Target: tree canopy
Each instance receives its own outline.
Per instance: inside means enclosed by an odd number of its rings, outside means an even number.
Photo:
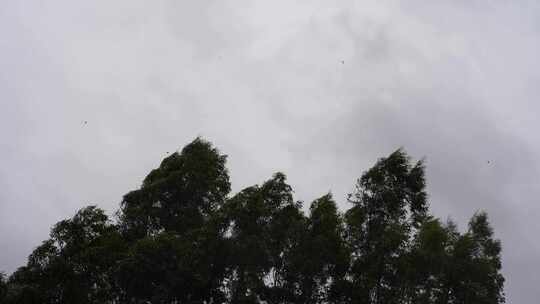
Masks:
[[[501,270],[501,242],[495,239],[486,212],[478,212],[471,218],[466,231],[460,232],[452,221],[443,222],[429,213],[424,162],[413,162],[402,148],[379,160],[357,180],[356,190],[348,196],[349,210],[340,211],[332,195],[328,193],[314,200],[305,211],[302,203],[293,199],[293,191],[284,174],[279,172],[260,185],[252,185],[232,195],[225,157],[208,141],[198,138],[164,160],[148,174],[139,188],[125,195],[115,218],[111,219],[97,206],[84,207],[73,216],[54,225],[48,238],[31,253],[26,264],[7,277],[0,273],[0,303],[10,304],[51,303],[280,303],[349,303],[381,304],[392,303],[461,303],[488,304],[505,303]]]

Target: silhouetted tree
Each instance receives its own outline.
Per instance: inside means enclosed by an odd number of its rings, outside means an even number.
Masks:
[[[61,221],[54,226],[48,239],[35,249],[29,257],[27,265],[18,269],[12,276],[9,283],[14,292],[7,296],[15,303],[102,303],[114,299],[114,286],[112,278],[113,267],[118,257],[123,251],[122,240],[116,231],[116,227],[109,222],[107,217],[103,211],[94,206],[81,209],[72,219]]]
[[[401,297],[403,286],[402,276],[404,272],[403,266],[411,235],[412,229],[419,227],[426,216],[427,208],[424,175],[424,168],[422,162],[411,165],[408,157],[402,150],[398,150],[389,156],[380,160],[358,180],[356,192],[350,196],[350,202],[354,205],[346,214],[348,233],[348,241],[352,250],[352,265],[350,273],[352,285],[350,298],[354,303],[397,303]]]
[[[491,226],[489,225],[486,213],[481,212],[474,215],[470,221],[468,232],[458,237],[451,253],[450,258],[450,278],[448,282],[449,298],[448,296],[449,303],[501,303],[505,301],[503,290],[504,279],[500,273],[501,267],[501,245],[499,241],[493,239],[493,232]]]
[[[505,302],[503,290],[504,279],[501,273],[501,243],[495,239],[486,214],[480,211],[472,217],[466,232],[460,233],[453,222],[444,223],[429,214],[423,161],[413,163],[401,148],[378,162],[358,179],[355,191],[348,197],[352,207],[342,215],[330,193],[312,201],[306,217],[301,202],[293,200],[293,191],[283,173],[277,173],[261,185],[250,186],[229,198],[230,185],[225,156],[205,140],[197,138],[178,153],[170,155],[144,179],[140,188],[124,195],[117,215],[117,222],[110,221],[104,211],[94,206],[84,207],[73,216],[54,225],[48,238],[29,255],[27,264],[16,270],[7,280],[0,273],[0,304],[129,303],[213,304],[222,303],[340,303],[496,304]]]
[[[5,274],[0,272],[0,304],[5,299],[7,292],[8,289],[5,275],[3,275]]]
[[[225,166],[226,156],[221,154],[207,141],[197,138],[191,143],[184,147],[180,154],[176,152],[164,159],[159,168],[152,170],[144,180],[141,188],[125,195],[121,205],[121,219],[120,226],[126,238],[133,239],[141,238],[165,231],[176,234],[182,234],[191,230],[200,229],[209,219],[211,214],[223,204],[230,190],[229,176]]]
[[[229,298],[230,303],[257,303],[263,299],[272,303],[282,302],[293,297],[295,293],[286,287],[293,279],[285,266],[289,257],[297,250],[305,219],[300,210],[301,205],[293,201],[292,194],[292,188],[285,182],[285,176],[281,173],[277,173],[268,181],[261,186],[253,186],[243,190],[228,201],[224,210],[228,225],[228,240],[232,251],[226,283],[230,291]]]
[[[307,225],[307,233],[303,240],[301,249],[291,261],[291,270],[300,274],[301,297],[299,303],[341,303],[344,299],[344,291],[349,287],[346,281],[346,275],[349,267],[350,259],[349,248],[344,239],[344,225],[343,220],[331,195],[327,194],[311,203],[310,214]]]

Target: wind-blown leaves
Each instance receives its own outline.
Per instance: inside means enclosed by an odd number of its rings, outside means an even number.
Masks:
[[[25,266],[21,267],[7,279],[0,274],[0,303],[214,303],[405,303],[489,304],[504,302],[500,241],[496,240],[486,214],[480,211],[472,217],[467,230],[461,234],[453,222],[444,223],[429,214],[424,161],[413,163],[404,150],[400,149],[379,160],[357,180],[356,191],[349,196],[350,209],[342,214],[330,192],[313,201],[305,214],[302,202],[294,200],[292,188],[283,173],[277,173],[264,183],[248,187],[231,196],[226,157],[207,141],[197,138],[180,152],[170,155],[144,179],[140,188],[125,194],[115,223],[97,206],[84,207],[73,216],[54,225],[48,238],[31,253]]]

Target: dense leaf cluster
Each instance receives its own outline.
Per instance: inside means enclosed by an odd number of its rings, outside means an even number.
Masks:
[[[380,160],[357,181],[355,192],[348,199],[352,207],[342,214],[329,193],[315,200],[304,215],[301,203],[293,200],[293,191],[284,174],[278,173],[261,185],[250,186],[231,197],[225,157],[208,142],[198,138],[181,151],[168,157],[145,178],[140,189],[125,194],[116,221],[111,221],[102,210],[94,206],[83,208],[72,218],[57,223],[51,230],[50,237],[32,252],[27,263],[8,278],[0,275],[0,303],[351,303],[504,303],[500,258],[501,244],[495,240],[485,212],[474,215],[466,232],[460,233],[452,222],[444,223],[428,214],[423,162],[412,163],[404,151],[399,150]]]

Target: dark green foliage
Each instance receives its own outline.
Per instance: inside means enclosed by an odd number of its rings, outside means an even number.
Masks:
[[[352,207],[342,215],[330,193],[312,202],[307,216],[302,210],[302,203],[293,200],[293,191],[284,174],[277,173],[261,185],[250,186],[229,198],[230,184],[224,156],[208,142],[197,138],[180,152],[172,154],[145,178],[140,188],[125,195],[119,209],[117,223],[112,223],[103,211],[94,206],[83,208],[71,218],[57,223],[51,231],[50,237],[32,252],[26,265],[20,268],[7,279],[0,273],[0,303],[296,303],[358,303],[495,304],[504,302],[503,286],[504,280],[501,274],[501,243],[495,239],[485,212],[473,215],[466,233],[460,233],[452,221],[444,224],[429,214],[423,162],[413,163],[401,149],[380,160],[357,181],[356,191],[348,197]]]
[[[4,300],[7,294],[8,289],[5,275],[2,273],[0,273],[0,303]]]
[[[224,211],[229,228],[227,237],[231,250],[227,276],[225,280],[229,290],[229,301],[236,303],[250,303],[259,300],[265,300],[273,302],[280,302],[293,298],[297,294],[287,286],[294,284],[297,275],[289,271],[287,264],[291,257],[297,253],[303,232],[305,219],[300,210],[301,204],[293,202],[292,189],[285,181],[285,176],[278,172],[272,179],[259,186],[250,187],[242,191],[227,202]]]
[[[487,219],[487,215],[484,212],[475,214],[469,223],[469,230],[457,240],[451,255],[452,270],[453,280],[451,280],[451,287],[454,303],[498,303],[505,300],[501,292],[505,280],[500,273],[501,265],[500,255],[501,251],[501,246],[499,241],[493,239],[493,233]]]
[[[211,214],[221,206],[230,190],[229,176],[225,166],[226,156],[221,154],[206,141],[198,138],[185,147],[180,154],[175,153],[163,160],[159,168],[152,171],[145,179],[140,189],[126,194],[121,205],[121,225],[122,231],[127,238],[136,239],[157,233],[164,230],[179,233],[202,227]]]
[[[350,272],[352,287],[350,296],[352,301],[362,303],[387,303],[398,302],[402,296],[401,287],[406,255],[411,238],[412,229],[420,226],[426,217],[427,205],[422,162],[411,165],[407,155],[401,150],[397,150],[388,157],[380,160],[358,180],[356,192],[350,196],[350,202],[354,205],[346,214],[348,241],[352,250],[352,263]]]
[[[10,278],[9,285],[12,289],[8,294],[8,301],[19,303],[101,303],[116,293],[112,274],[116,260],[120,258],[124,250],[123,241],[116,229],[108,220],[104,212],[93,205],[82,209],[71,219],[62,221],[55,225],[51,232],[50,238],[37,247],[29,257],[27,265],[18,269]]]
[[[312,202],[310,209],[310,216],[307,222],[307,232],[301,248],[293,262],[293,271],[297,271],[301,276],[301,303],[329,303],[341,302],[344,298],[344,289],[348,288],[346,276],[350,261],[350,254],[348,245],[344,242],[344,227],[341,216],[331,195],[328,194]]]

